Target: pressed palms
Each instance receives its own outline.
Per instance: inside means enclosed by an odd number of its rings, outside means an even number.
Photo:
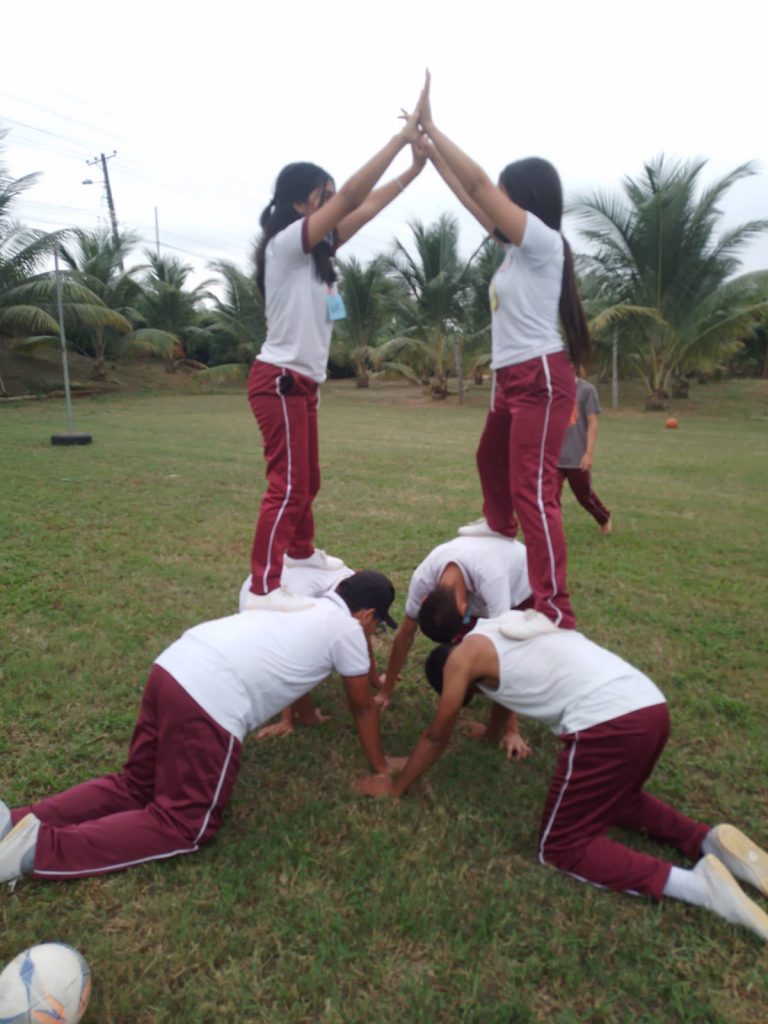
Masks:
[[[745,163],[707,187],[700,187],[700,177],[706,161],[673,162],[662,156],[647,164],[639,179],[625,178],[622,195],[599,193],[577,197],[570,208],[587,225],[581,232],[595,250],[581,259],[591,283],[587,290],[599,297],[600,310],[591,323],[597,337],[621,321],[623,358],[631,358],[647,385],[650,406],[665,406],[670,384],[690,370],[710,367],[733,347],[754,322],[768,311],[768,273],[738,275],[739,255],[748,241],[768,229],[768,220],[749,221],[718,234],[721,200],[736,182],[754,173],[753,165]]]

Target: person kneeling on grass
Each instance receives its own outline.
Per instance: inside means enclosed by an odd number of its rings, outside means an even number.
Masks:
[[[284,564],[281,576],[281,587],[296,597],[295,608],[300,607],[298,599],[305,598],[304,607],[309,606],[314,599],[324,596],[328,591],[336,589],[339,583],[354,575],[356,571],[342,562],[339,567],[320,565],[295,565]],[[314,704],[311,694],[307,694],[283,709],[277,722],[262,726],[254,735],[257,740],[279,737],[284,738],[292,734],[296,726],[313,727],[325,723],[329,718]],[[249,602],[252,578],[250,574],[242,584],[239,597],[239,612],[250,611]],[[369,677],[370,685],[378,689],[379,681],[371,636],[366,636],[370,658]]]
[[[102,874],[196,850],[216,834],[238,773],[243,737],[285,706],[305,694],[335,670],[342,676],[360,742],[374,772],[390,770],[381,745],[378,710],[369,687],[369,653],[366,639],[382,622],[394,628],[389,611],[395,592],[389,579],[370,569],[347,578],[332,592],[291,614],[280,611],[246,612],[197,625],[164,651],[154,663],[147,682],[124,771],[91,780],[59,794],[11,811],[0,801],[0,882],[10,882],[27,875],[42,879],[65,879]]]
[[[768,895],[768,855],[732,825],[722,824],[713,828],[684,815],[643,790],[668,738],[669,716],[665,698],[652,681],[622,659],[571,630],[559,630],[537,612],[510,612],[496,619],[481,620],[458,645],[437,647],[427,660],[427,678],[441,696],[436,717],[419,740],[401,775],[394,781],[386,775],[358,780],[358,791],[373,796],[400,796],[443,754],[461,709],[478,690],[506,711],[527,715],[550,727],[563,743],[545,805],[539,839],[539,860],[592,884],[658,899],[670,897],[701,906],[768,939],[768,915],[741,890],[733,875]],[[674,846],[697,864],[692,870],[681,869],[655,857],[634,851],[607,836],[612,827],[636,830]],[[486,736],[491,740],[503,739],[503,715],[493,715]]]

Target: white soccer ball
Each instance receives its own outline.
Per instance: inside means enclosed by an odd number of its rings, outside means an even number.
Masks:
[[[18,954],[0,974],[0,1024],[78,1024],[86,1010],[91,992],[91,978],[89,965],[77,950],[63,943],[51,942],[33,946]]]

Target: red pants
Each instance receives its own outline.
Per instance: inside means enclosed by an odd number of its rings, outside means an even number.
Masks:
[[[98,778],[12,812],[13,824],[32,811],[40,820],[33,877],[62,879],[95,875],[124,869],[145,862],[193,852],[216,834],[239,770],[241,743],[211,718],[167,672],[155,664],[149,674],[124,771]]]
[[[256,359],[252,365],[248,386],[249,403],[262,433],[268,485],[261,504],[251,555],[252,592],[259,594],[270,592],[279,586],[285,553],[296,558],[308,558],[314,551],[314,525],[312,502],[320,487],[320,473],[317,420],[318,384],[291,370],[292,386],[284,395],[278,391],[278,382],[283,370]]]
[[[558,467],[558,502],[561,501],[563,483],[567,479],[571,490],[578,501],[593,517],[601,526],[608,522],[611,516],[610,512],[602,503],[598,496],[592,489],[590,471],[578,468]]]
[[[516,535],[518,519],[525,536],[529,576],[536,609],[564,628],[574,628],[575,621],[567,589],[566,572],[567,552],[558,497],[558,460],[575,401],[575,381],[572,367],[566,353],[558,353],[502,368],[496,372],[494,399],[477,451],[477,462],[483,493],[483,511],[490,528],[512,537]]]
[[[694,821],[642,790],[666,743],[669,732],[669,715],[666,703],[634,712],[578,733],[561,737],[566,745],[560,755],[544,809],[540,835],[539,860],[596,885],[661,898],[672,865],[654,857],[633,851],[605,835],[612,826],[641,832],[677,848],[692,860],[698,860],[709,826]]]

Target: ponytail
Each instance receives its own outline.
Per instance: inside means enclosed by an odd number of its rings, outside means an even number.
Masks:
[[[591,358],[592,344],[577,284],[573,254],[568,242],[563,236],[564,259],[559,311],[562,327],[574,367],[588,367]]]
[[[294,202],[304,202],[317,187],[324,187],[331,177],[323,169],[311,163],[301,162],[287,165],[278,176],[275,187],[275,194],[263,211],[260,218],[261,233],[256,244],[255,260],[256,264],[256,282],[261,294],[265,297],[265,254],[268,241],[302,216],[295,208]],[[335,248],[333,240],[326,237],[311,250],[317,276],[329,286],[337,280],[333,259]]]

